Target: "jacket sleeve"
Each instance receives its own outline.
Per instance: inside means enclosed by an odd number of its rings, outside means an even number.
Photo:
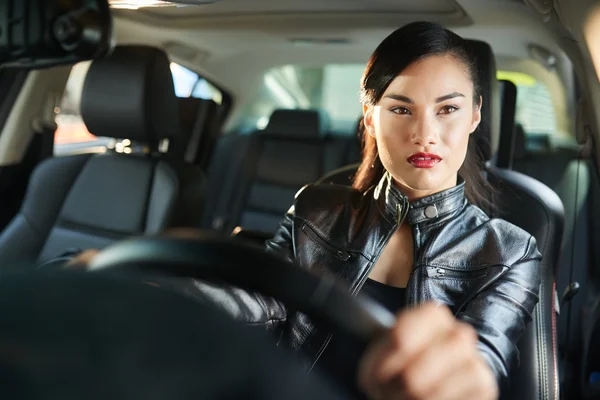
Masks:
[[[277,335],[281,330],[287,318],[287,309],[283,303],[271,297],[232,286],[215,284],[197,280],[186,280],[176,284],[176,290],[202,302],[213,304],[246,325],[257,326],[264,326],[268,331],[272,331]],[[292,232],[293,226],[293,206],[281,223],[274,237],[266,242],[266,250],[291,262],[293,258]]]
[[[293,238],[292,233],[293,229],[294,207],[292,207],[287,213],[280,225],[273,238],[266,241],[266,250],[267,252],[281,257],[287,261],[293,262],[294,258],[293,243]]]
[[[532,321],[532,313],[539,300],[539,290],[541,279],[541,256],[537,249],[534,237],[530,237],[525,253],[517,262],[512,265],[491,285],[476,296],[457,317],[475,328],[479,337],[479,346],[480,353],[490,366],[502,387],[508,383],[509,369],[519,354],[516,344],[524,332],[527,324]]]

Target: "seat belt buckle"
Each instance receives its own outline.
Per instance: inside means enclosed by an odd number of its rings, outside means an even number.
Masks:
[[[565,289],[562,295],[561,300],[561,305],[563,306],[567,304],[569,302],[578,294],[580,290],[580,286],[579,282],[575,281],[569,284]]]

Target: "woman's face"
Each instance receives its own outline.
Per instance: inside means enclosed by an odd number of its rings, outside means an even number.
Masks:
[[[364,120],[367,133],[375,137],[381,162],[395,180],[397,184],[410,199],[422,197],[453,187],[457,182],[457,173],[464,161],[467,150],[469,136],[477,127],[482,117],[479,108],[480,100],[474,103],[473,94],[473,84],[470,79],[467,68],[462,62],[452,56],[430,56],[410,65],[393,80],[378,103],[374,107],[364,106]]]

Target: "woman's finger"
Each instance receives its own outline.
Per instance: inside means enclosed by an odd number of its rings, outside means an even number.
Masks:
[[[430,346],[449,334],[457,322],[447,307],[439,307],[431,304],[421,306],[417,308],[401,312],[398,316],[395,326],[380,340],[369,348],[360,362],[358,380],[361,387],[366,390],[373,389],[384,384],[401,373],[409,361]]]
[[[82,252],[65,264],[65,268],[78,269],[87,269],[88,265],[92,260],[99,252],[99,250],[94,249],[90,249]]]
[[[478,353],[477,356],[470,359],[465,363],[463,363],[449,375],[431,392],[425,398],[429,400],[497,400],[499,396],[499,389],[495,378],[489,367]]]
[[[399,376],[395,380],[402,390],[411,397],[422,399],[429,399],[431,394],[437,392],[439,387],[445,385],[451,375],[460,370],[466,365],[470,365],[475,357],[479,357],[476,347],[477,335],[473,328],[463,323],[457,323],[455,329],[446,336],[435,342],[411,359]]]

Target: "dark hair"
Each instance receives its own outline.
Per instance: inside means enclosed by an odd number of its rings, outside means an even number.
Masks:
[[[479,102],[481,92],[477,67],[475,58],[469,51],[465,40],[438,24],[427,22],[415,22],[404,26],[390,34],[377,48],[370,58],[361,80],[361,88],[360,97],[363,104],[370,106],[377,104],[392,81],[406,68],[414,62],[433,55],[450,55],[465,64],[474,88],[474,101]],[[480,150],[475,138],[476,133],[470,135],[466,158],[458,173],[461,178],[465,180],[465,195],[470,202],[488,211],[492,210],[491,187],[482,174],[484,166]],[[354,180],[353,187],[364,192],[379,182],[385,171],[379,157],[376,141],[371,135],[367,134],[361,121],[358,134],[362,137],[362,161]]]

